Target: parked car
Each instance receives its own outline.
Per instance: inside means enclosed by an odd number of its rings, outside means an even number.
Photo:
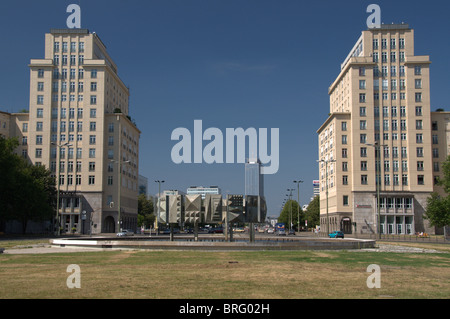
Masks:
[[[215,228],[210,228],[208,232],[209,233],[223,233],[223,228],[221,227],[213,227]]]
[[[344,238],[344,233],[341,231],[334,231],[328,235],[330,236],[328,237],[333,238]]]
[[[117,237],[132,236],[134,235],[134,232],[130,230],[125,229],[121,231],[122,232],[117,233]]]
[[[295,230],[294,229],[290,229],[288,233],[288,235],[295,235]]]
[[[274,234],[275,230],[273,228],[269,228],[267,231],[268,234]]]
[[[285,230],[280,229],[280,230],[277,231],[277,235],[280,236],[286,236],[286,234]]]

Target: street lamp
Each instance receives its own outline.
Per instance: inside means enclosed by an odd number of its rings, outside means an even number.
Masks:
[[[326,169],[325,168],[326,174],[326,216],[327,224],[326,222],[327,228],[327,234],[329,234],[329,219],[328,215],[329,211],[328,202],[328,164],[336,162],[336,160],[330,159],[332,160],[327,160],[321,159],[323,160],[317,160],[317,162],[325,163]]]
[[[118,227],[117,233],[121,231],[121,182],[122,168],[122,164],[125,163],[129,163],[132,161],[128,160],[126,161],[116,160],[111,160],[109,161],[118,164],[118,202],[118,223],[117,221]]]
[[[294,180],[293,182],[297,184],[298,198],[298,231],[300,231],[300,208],[299,191],[299,184],[304,182],[301,180],[297,180],[299,181]]]
[[[381,228],[380,207],[380,199],[381,177],[381,146],[387,146],[385,145],[380,145],[378,141],[374,141],[376,142],[374,144],[366,143],[365,145],[374,147],[375,151],[375,181],[376,185],[377,203],[377,226],[378,238],[381,239]]]
[[[57,191],[57,203],[56,214],[57,230],[56,232],[59,237],[60,234],[60,225],[61,223],[59,219],[59,206],[60,186],[60,176],[61,170],[60,163],[58,163],[58,172]],[[62,148],[72,146],[72,144],[70,144],[67,142],[63,144],[58,144],[54,142],[51,142],[51,144],[59,148],[59,155],[58,157],[59,161],[57,162],[60,162],[61,150]]]
[[[160,202],[159,204],[160,199],[161,187],[161,183],[163,183],[166,181],[162,180],[155,180],[155,182],[159,184],[158,196],[157,203],[157,215],[155,219],[155,228],[156,234],[158,231],[158,220],[160,216]]]

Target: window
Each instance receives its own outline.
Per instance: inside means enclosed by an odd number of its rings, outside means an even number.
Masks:
[[[437,148],[433,148],[432,150],[432,154],[433,158],[439,158],[439,149]]]
[[[361,175],[361,184],[363,185],[367,185],[368,183],[368,176],[366,175]]]
[[[422,107],[420,106],[416,106],[415,110],[416,114],[416,116],[422,116]]]
[[[42,150],[41,148],[37,148],[35,152],[35,157],[38,158],[42,158]]]
[[[90,118],[96,118],[96,109],[90,109]]]
[[[90,104],[92,105],[96,105],[97,103],[97,96],[95,95],[91,95],[90,98]]]
[[[438,122],[434,121],[432,123],[432,129],[433,131],[437,131],[438,129]]]
[[[348,149],[344,148],[342,150],[342,158],[347,158],[347,150]]]
[[[93,148],[90,148],[89,151],[89,158],[95,158],[96,152],[97,151]]]
[[[343,198],[343,204],[344,206],[348,206],[349,204],[349,200],[348,195],[344,195]]]
[[[113,185],[113,176],[108,176],[107,184],[109,185]]]
[[[423,121],[421,120],[416,120],[416,129],[419,130],[423,129]]]
[[[361,120],[360,123],[360,130],[366,130],[367,126],[367,124],[366,120]]]
[[[347,170],[348,172],[348,162],[342,162],[342,171],[346,172]]]
[[[343,185],[348,185],[348,176],[347,175],[343,175],[343,180],[342,181]]]
[[[95,165],[96,167],[95,162],[89,162],[89,171],[91,172],[95,171]]]
[[[43,122],[36,122],[36,131],[43,131]]]
[[[84,42],[79,42],[79,52],[82,53],[84,52]]]
[[[390,170],[390,162],[389,160],[385,160],[384,163],[384,170],[385,172],[389,172]]]
[[[366,81],[364,80],[360,80],[359,83],[359,88],[362,89],[366,89]]]
[[[43,143],[43,139],[42,135],[36,135],[36,145],[42,145]],[[24,145],[26,145],[25,143]]]
[[[347,122],[342,122],[341,125],[341,129],[342,131],[346,131],[347,129]],[[112,127],[112,131],[109,132],[113,132],[114,124],[112,123],[110,123],[110,127]]]
[[[420,144],[423,143],[423,134],[416,134],[416,143]]]
[[[423,171],[424,169],[424,162],[422,161],[417,161],[417,170],[419,171]]]
[[[423,151],[423,147],[417,147],[416,149],[416,153],[417,157],[423,157],[424,155]]]
[[[415,75],[421,75],[422,74],[421,70],[421,66],[415,66]]]
[[[391,52],[390,55],[391,62],[396,62],[396,52]]]
[[[422,89],[422,80],[420,79],[416,79],[415,82],[415,88],[418,89]]]
[[[37,104],[40,105],[44,104],[44,96],[42,95],[38,95],[37,98]]]
[[[88,184],[90,185],[94,185],[95,183],[95,176],[91,175],[90,175],[88,179]]]
[[[96,136],[94,135],[90,135],[89,142],[90,145],[95,145],[96,143]]]
[[[434,172],[438,172],[440,171],[439,166],[439,162],[433,162],[433,170]]]
[[[97,69],[92,69],[91,72],[91,78],[97,78]]]
[[[360,96],[359,101],[360,99],[360,103],[365,103],[366,101],[366,94],[363,93],[358,96]]]
[[[407,147],[401,147],[401,156],[402,158],[406,158],[407,156]]]
[[[418,102],[422,102],[422,93],[415,93],[415,101]]]
[[[96,122],[90,122],[90,131],[96,131]]]
[[[408,169],[408,167],[407,160],[402,160],[402,171],[407,171]]]
[[[92,92],[98,91],[97,90],[97,82],[91,82],[91,86],[90,88]]]
[[[342,144],[346,145],[344,144],[347,144],[347,135],[343,135],[341,136]]]
[[[393,184],[394,186],[398,186],[399,184],[399,176],[398,174],[394,174],[393,177]]]
[[[432,143],[434,144],[438,144],[438,135],[432,135]]]
[[[37,116],[36,114],[37,118],[43,118],[43,110],[42,108],[38,108],[37,111]]]
[[[367,157],[367,148],[365,147],[361,147],[360,150],[360,156],[363,157]]]
[[[391,185],[390,184],[390,175],[384,175],[384,184],[387,186]]]
[[[81,185],[81,175],[76,175],[76,185]]]
[[[109,123],[108,127],[108,131],[109,133],[113,133],[114,131],[114,123]],[[343,123],[345,123],[344,121]]]
[[[424,185],[424,175],[418,175],[417,178],[418,185]]]
[[[406,185],[404,186],[408,185],[408,176],[407,174],[403,174],[402,177],[402,185]]]
[[[368,167],[367,161],[361,161],[360,167],[361,165],[361,171],[367,171]]]
[[[360,142],[361,144],[365,144],[367,140],[367,135],[365,134],[360,134]]]

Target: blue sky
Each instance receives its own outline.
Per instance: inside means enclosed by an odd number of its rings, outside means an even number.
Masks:
[[[366,7],[373,2],[381,6],[383,24],[407,22],[415,31],[416,55],[431,55],[432,109],[441,108],[448,109],[450,77],[450,27],[448,21],[450,6],[449,1],[373,1],[221,0],[162,0],[156,1],[118,0],[20,1],[0,2],[0,49],[0,110],[14,112],[29,106],[29,60],[44,57],[44,35],[52,28],[66,28],[66,7],[72,3],[80,4],[82,12],[81,26],[99,35],[118,67],[119,76],[131,90],[130,114],[142,132],[140,143],[140,174],[148,178],[150,193],[157,193],[156,179],[165,179],[164,188],[185,190],[191,185],[218,185],[224,193],[244,193],[244,166],[240,164],[174,164],[171,159],[171,149],[177,143],[171,140],[171,131],[182,126],[193,132],[194,119],[203,120],[203,128],[216,127],[225,132],[225,128],[280,128],[280,167],[277,174],[265,176],[265,189],[270,215],[277,217],[288,188],[294,188],[293,180],[301,179],[300,204],[308,203],[312,195],[312,181],[318,177],[317,161],[318,156],[316,131],[326,119],[329,111],[328,87],[339,73],[341,64],[366,26]]]

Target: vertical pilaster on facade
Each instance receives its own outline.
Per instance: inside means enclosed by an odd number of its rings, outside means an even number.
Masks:
[[[319,162],[321,211],[321,226],[328,224],[331,230],[341,230],[350,234],[411,234],[422,231],[434,233],[423,218],[427,196],[436,189],[435,181],[439,174],[439,166],[448,154],[446,128],[447,112],[431,112],[430,95],[429,57],[414,55],[414,31],[406,24],[394,24],[364,31],[347,57],[341,65],[341,72],[329,88],[330,106],[330,116],[317,132],[319,136],[319,160],[336,160],[326,165]],[[328,217],[327,221],[325,188],[328,183]],[[379,187],[380,214],[378,219],[378,208],[377,183]]]

